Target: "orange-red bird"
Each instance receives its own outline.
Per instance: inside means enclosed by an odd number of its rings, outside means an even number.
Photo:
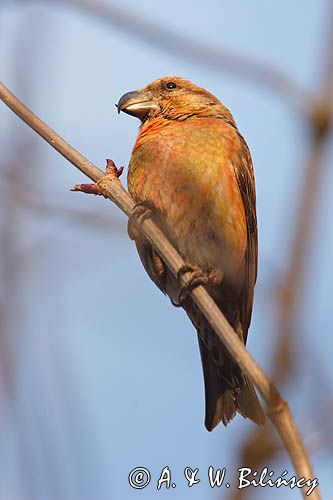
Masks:
[[[245,342],[250,324],[257,271],[257,231],[255,186],[252,162],[247,144],[239,132],[232,115],[214,95],[184,79],[177,77],[166,77],[157,80],[143,88],[123,95],[118,104],[118,110],[139,118],[142,122],[129,165],[128,188],[134,200],[149,207],[153,218],[177,249],[188,265],[184,271],[191,270],[192,280],[203,283],[241,339]],[[205,383],[206,412],[205,425],[210,432],[221,420],[225,426],[237,413],[263,425],[265,417],[252,384],[230,356],[190,296],[186,295],[181,304],[197,330]],[[136,246],[145,269],[155,284],[176,303],[182,294],[178,283],[143,236],[136,235]],[[198,269],[202,270],[201,281],[198,277]]]

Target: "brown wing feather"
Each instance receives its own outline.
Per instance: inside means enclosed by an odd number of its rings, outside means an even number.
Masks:
[[[235,173],[243,201],[246,216],[247,228],[247,246],[245,258],[245,278],[240,301],[240,320],[243,330],[244,340],[246,343],[247,334],[251,321],[254,291],[257,275],[258,249],[258,239],[256,209],[256,197],[254,176],[252,160],[247,144],[241,135],[240,136],[242,151],[239,159],[239,163],[234,164]]]

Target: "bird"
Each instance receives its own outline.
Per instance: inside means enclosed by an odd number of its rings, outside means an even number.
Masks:
[[[187,278],[187,288],[180,285],[151,245],[140,232],[130,231],[142,263],[150,278],[173,303],[183,308],[196,329],[203,370],[205,401],[205,427],[210,432],[220,423],[227,425],[237,413],[259,425],[264,425],[265,415],[252,383],[228,352],[188,292],[195,286],[202,284],[221,310],[241,340],[246,343],[251,319],[255,286],[257,275],[258,246],[255,184],[253,166],[248,146],[239,131],[231,112],[210,92],[179,76],[159,78],[141,89],[125,93],[116,105],[119,111],[138,118],[141,122],[129,164],[127,181],[129,191],[135,202],[136,209],[145,211],[164,233],[187,263],[181,271]]]

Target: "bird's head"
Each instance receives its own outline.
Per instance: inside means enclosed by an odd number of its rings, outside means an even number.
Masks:
[[[163,77],[138,90],[132,91],[125,94],[121,97],[117,105],[118,113],[121,111],[138,118],[143,122],[155,117],[160,117],[169,120],[175,120],[180,121],[185,120],[194,116],[207,117],[222,117],[234,122],[230,113],[215,96],[204,89],[193,84],[189,81],[179,77]]]

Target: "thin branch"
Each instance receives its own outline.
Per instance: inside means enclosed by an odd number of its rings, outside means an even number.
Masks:
[[[203,286],[197,286],[191,293],[192,298],[197,304],[232,357],[257,386],[267,405],[267,413],[276,428],[293,463],[299,478],[313,479],[314,475],[308,454],[300,434],[296,426],[287,403],[254,359]],[[35,115],[21,102],[0,82],[0,96],[6,105],[62,155],[81,171],[97,183],[97,188],[104,196],[112,201],[129,217],[132,213],[135,203],[121,184],[115,173],[110,172],[106,175],[65,141]],[[141,220],[136,217],[134,223],[156,250],[176,278],[180,268],[186,263],[173,247],[155,223],[150,219]],[[312,491],[312,498],[319,500],[320,496],[318,488]],[[303,497],[307,499],[305,486],[302,490]]]

